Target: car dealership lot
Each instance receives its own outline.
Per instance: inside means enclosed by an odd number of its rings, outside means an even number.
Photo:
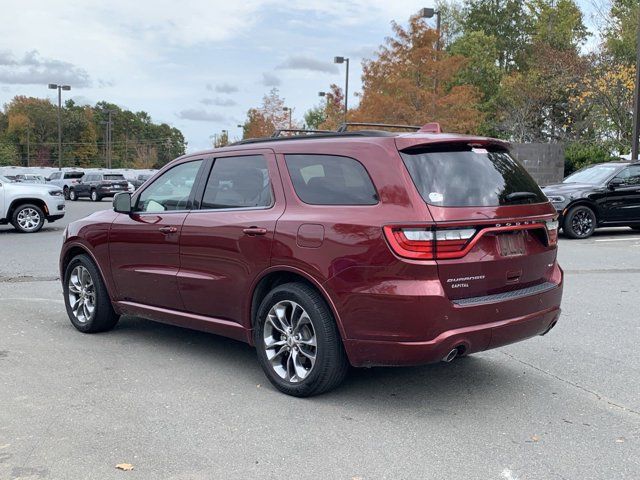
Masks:
[[[279,478],[289,475],[297,478],[376,479],[384,478],[563,479],[639,478],[640,472],[640,375],[638,293],[640,289],[640,235],[628,229],[602,229],[586,241],[560,241],[560,258],[566,274],[563,314],[557,327],[545,337],[442,364],[414,368],[354,370],[343,386],[327,395],[303,400],[281,395],[267,383],[249,346],[227,339],[132,318],[124,318],[112,333],[84,336],[71,327],[64,310],[56,265],[63,227],[70,221],[111,205],[106,199],[102,202],[67,202],[67,217],[32,235],[18,235],[9,226],[0,229],[0,478],[125,478],[140,479]],[[114,467],[121,463],[132,463],[134,471],[122,472]]]

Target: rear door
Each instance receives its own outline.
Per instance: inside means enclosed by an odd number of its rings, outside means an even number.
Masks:
[[[175,310],[184,310],[183,304],[179,294],[176,277],[180,267],[179,250],[179,242],[183,223],[192,205],[194,189],[202,168],[203,159],[184,161],[168,169],[152,183],[134,197],[134,211],[129,215],[119,214],[111,225],[109,243],[112,272],[120,300]]]
[[[414,148],[403,151],[401,155],[417,189],[428,206],[435,222],[428,237],[432,239],[439,275],[448,297],[454,300],[495,294],[544,283],[550,278],[556,257],[557,228],[549,234],[546,226],[554,227],[553,219],[555,212],[536,183],[518,162],[512,158],[504,147],[494,146],[481,147],[458,143]]]
[[[276,222],[284,210],[284,197],[273,152],[269,150],[252,150],[221,155],[212,160],[212,167],[197,198],[202,198],[198,208],[189,213],[183,225],[180,246],[181,267],[178,276],[178,283],[186,310],[198,314],[238,322],[246,317],[245,312],[251,287],[256,279],[269,265]]]

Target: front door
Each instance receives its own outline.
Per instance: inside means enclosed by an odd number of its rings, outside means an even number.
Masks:
[[[270,264],[271,249],[276,223],[284,210],[284,199],[274,155],[271,151],[258,150],[254,151],[232,154],[215,158],[202,193],[200,209],[191,211],[184,222],[180,241],[181,265],[178,281],[186,311],[206,316],[238,322],[247,317],[246,308],[252,285],[256,279]]]
[[[120,214],[113,223],[110,230],[110,253],[113,278],[117,289],[119,300],[183,311],[183,305],[178,291],[176,276],[180,267],[179,250],[179,241],[183,223],[191,207],[194,186],[203,164],[203,160],[190,160],[179,164],[166,171],[134,197],[134,211],[131,215]]]
[[[605,220],[609,222],[623,223],[625,222],[634,223],[640,221],[640,165],[631,165],[620,172],[615,178],[620,180],[621,182],[607,192],[606,199],[608,216]]]

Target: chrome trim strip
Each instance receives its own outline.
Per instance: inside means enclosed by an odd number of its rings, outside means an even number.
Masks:
[[[544,283],[521,289],[496,294],[452,300],[452,303],[458,306],[466,306],[489,303],[504,301],[542,293],[558,287],[558,285],[551,282],[544,282]]]

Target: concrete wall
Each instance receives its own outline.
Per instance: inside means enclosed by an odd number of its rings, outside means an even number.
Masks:
[[[564,176],[564,145],[555,143],[512,143],[512,151],[517,160],[519,160],[538,183],[542,186],[558,182],[562,180]]]

